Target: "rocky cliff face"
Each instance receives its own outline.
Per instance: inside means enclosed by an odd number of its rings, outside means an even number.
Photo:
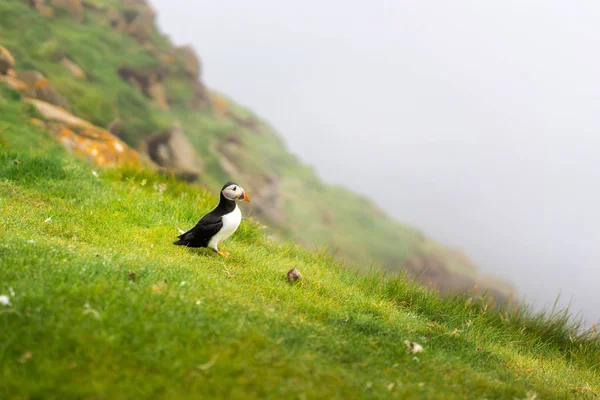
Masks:
[[[145,138],[142,148],[156,164],[168,171],[170,171],[182,179],[191,182],[198,181],[201,176],[203,168],[203,164],[202,160],[184,133],[180,123],[176,121],[169,130],[162,132],[156,133]]]
[[[244,143],[244,137],[240,134],[232,133],[223,140],[217,142],[213,148],[220,156],[220,164],[223,169],[230,176],[240,177],[240,180],[248,183],[245,187],[248,191],[252,193],[253,215],[258,218],[265,218],[269,221],[274,222],[279,222],[285,217],[282,207],[280,188],[281,179],[276,173],[266,171],[257,173],[244,167],[243,161],[245,156]]]

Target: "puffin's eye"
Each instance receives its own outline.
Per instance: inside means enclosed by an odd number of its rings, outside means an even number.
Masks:
[[[237,191],[237,187],[235,185],[232,190],[235,191]]]

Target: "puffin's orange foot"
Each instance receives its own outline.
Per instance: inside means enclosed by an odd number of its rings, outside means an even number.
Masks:
[[[218,254],[223,257],[229,257],[230,255],[230,253],[229,252],[225,252],[217,251],[217,255]]]

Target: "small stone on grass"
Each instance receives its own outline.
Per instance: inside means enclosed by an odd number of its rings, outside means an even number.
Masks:
[[[32,359],[32,353],[28,351],[29,352],[25,352],[19,359],[19,363],[23,364]]]
[[[294,268],[289,271],[288,270],[287,277],[289,282],[292,283],[302,279],[302,276],[300,272],[295,268]]]
[[[424,351],[423,347],[419,344],[415,342],[410,342],[412,341],[405,340],[404,342],[408,349],[410,353],[414,354],[421,353]]]

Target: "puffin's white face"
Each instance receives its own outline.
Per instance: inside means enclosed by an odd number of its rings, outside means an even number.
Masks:
[[[239,186],[235,184],[233,184],[226,187],[222,190],[223,196],[229,200],[239,200],[247,202],[250,202],[248,194]]]

